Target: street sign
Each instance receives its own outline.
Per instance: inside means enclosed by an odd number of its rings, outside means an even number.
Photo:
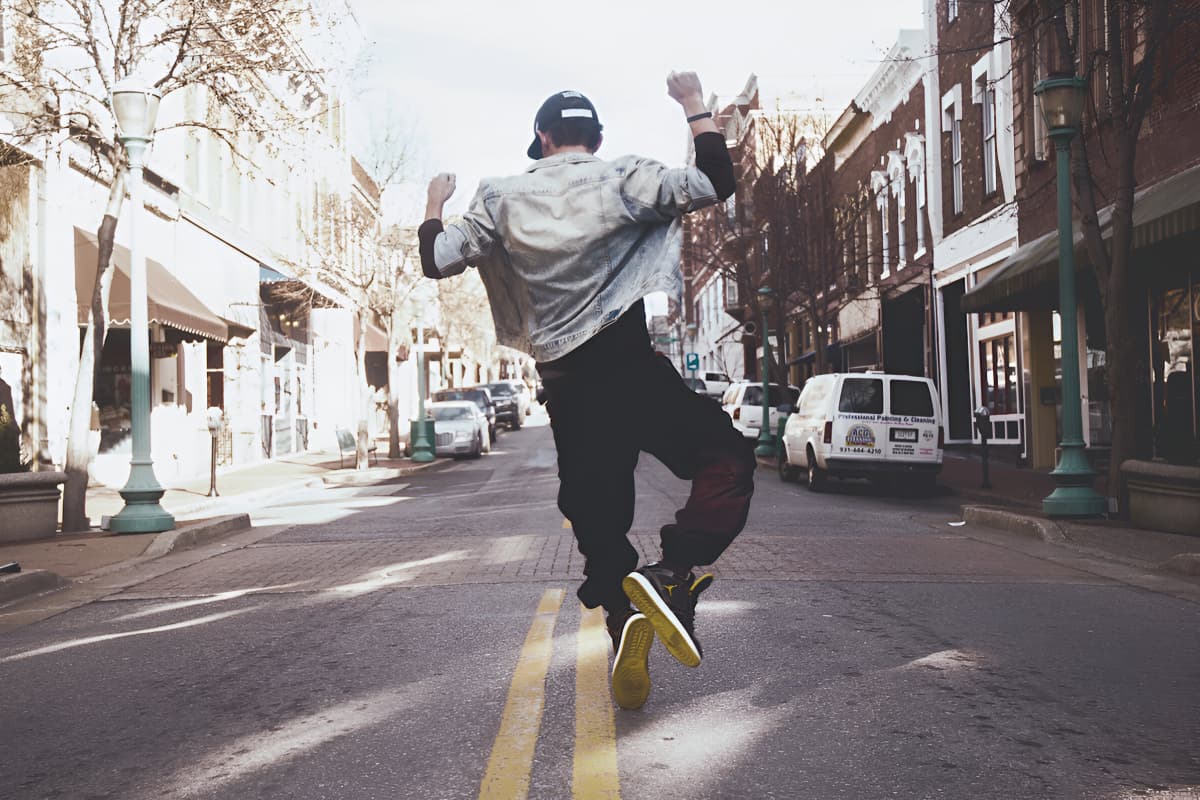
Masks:
[[[698,370],[699,366],[699,355],[696,353],[688,353],[686,356],[686,369],[693,371]]]

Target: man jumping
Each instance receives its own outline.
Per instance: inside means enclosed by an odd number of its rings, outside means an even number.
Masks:
[[[558,506],[570,523],[586,565],[578,598],[587,608],[604,607],[614,646],[613,693],[621,708],[639,708],[649,695],[648,656],[655,632],[680,663],[698,667],[702,654],[693,623],[698,595],[712,583],[712,575],[695,576],[693,567],[712,564],[744,527],[753,490],[754,452],[718,405],[690,390],[669,360],[651,349],[643,297],[660,290],[679,301],[682,293],[680,216],[727,199],[735,190],[734,170],[723,138],[705,107],[697,74],[672,72],[667,79],[668,94],[681,105],[694,138],[696,167],[675,169],[635,155],[605,161],[594,156],[603,139],[595,106],[578,91],[554,93],[538,110],[528,154],[536,162],[520,175],[483,180],[462,220],[443,226],[443,207],[456,188],[454,174],[439,174],[429,183],[426,219],[417,232],[424,275],[439,279],[477,266],[486,287],[499,343],[533,354],[543,381],[559,465]],[[628,538],[634,515],[634,473],[641,451],[657,457],[678,477],[693,482],[687,503],[661,531],[661,560],[638,568],[639,554]],[[626,400],[629,386],[638,387],[638,404]]]

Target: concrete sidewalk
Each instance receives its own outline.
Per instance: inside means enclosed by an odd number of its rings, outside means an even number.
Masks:
[[[0,544],[0,566],[16,563],[21,572],[0,573],[0,605],[75,582],[84,582],[122,567],[210,541],[251,527],[249,515],[235,512],[233,507],[244,508],[247,502],[272,498],[313,485],[362,485],[393,480],[425,469],[445,467],[452,460],[443,458],[423,465],[407,459],[371,458],[371,469],[363,471],[340,467],[339,459],[326,453],[305,453],[243,468],[225,471],[217,476],[218,497],[208,497],[209,478],[195,479],[168,486],[160,504],[177,518],[174,531],[140,534],[114,534],[99,529],[102,518],[117,514],[124,504],[116,487],[90,486],[86,506],[94,528],[86,533],[60,535],[47,539]]]
[[[1049,471],[1026,468],[993,456],[989,464],[990,488],[982,488],[982,462],[977,448],[946,450],[938,481],[943,495],[951,495],[962,501],[963,518],[971,522],[1021,535],[1034,536],[1047,542],[1089,555],[1144,569],[1200,577],[1200,535],[1188,536],[1131,527],[1125,520],[1050,520],[1041,512],[1042,499],[1054,490],[1055,482]],[[776,461],[760,458],[760,467],[775,471]],[[1105,489],[1105,475],[1097,475],[1096,488],[1102,494]]]

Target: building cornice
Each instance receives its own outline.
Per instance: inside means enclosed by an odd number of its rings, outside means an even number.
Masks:
[[[890,120],[891,114],[907,97],[909,93],[922,77],[923,69],[918,59],[922,52],[926,33],[919,29],[901,29],[896,42],[854,100],[854,105],[872,115],[875,128]]]

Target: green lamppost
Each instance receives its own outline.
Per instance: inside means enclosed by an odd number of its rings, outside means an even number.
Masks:
[[[426,416],[425,401],[427,386],[423,318],[418,315],[417,324],[418,334],[416,366],[418,375],[418,411],[417,418],[413,423],[410,434],[412,438],[412,460],[419,463],[426,463],[435,460],[434,442],[435,434],[434,424]]]
[[[1055,76],[1037,83],[1035,91],[1056,150],[1059,252],[1059,311],[1061,319],[1062,424],[1063,438],[1060,444],[1061,457],[1052,474],[1058,487],[1043,500],[1043,510],[1049,517],[1076,517],[1099,516],[1105,511],[1105,499],[1092,489],[1094,475],[1084,451],[1079,374],[1079,352],[1072,216],[1069,169],[1071,143],[1081,126],[1083,106],[1086,96],[1086,82],[1077,76]]]
[[[129,187],[130,295],[131,417],[132,451],[130,472],[127,482],[120,492],[125,504],[121,511],[110,519],[110,530],[119,533],[141,533],[166,531],[174,528],[174,518],[159,505],[165,491],[155,477],[151,455],[149,347],[146,268],[144,252],[138,233],[138,225],[144,212],[142,193],[145,154],[153,138],[160,96],[155,89],[134,79],[126,78],[114,83],[111,93],[111,105],[118,128],[118,139],[126,149]]]
[[[762,424],[755,452],[756,456],[774,457],[776,453],[775,441],[771,431],[770,421],[769,362],[769,331],[768,327],[769,317],[769,304],[773,294],[772,290],[768,287],[763,287],[758,290],[762,312],[761,338],[762,342],[762,363],[761,367],[762,389]]]

